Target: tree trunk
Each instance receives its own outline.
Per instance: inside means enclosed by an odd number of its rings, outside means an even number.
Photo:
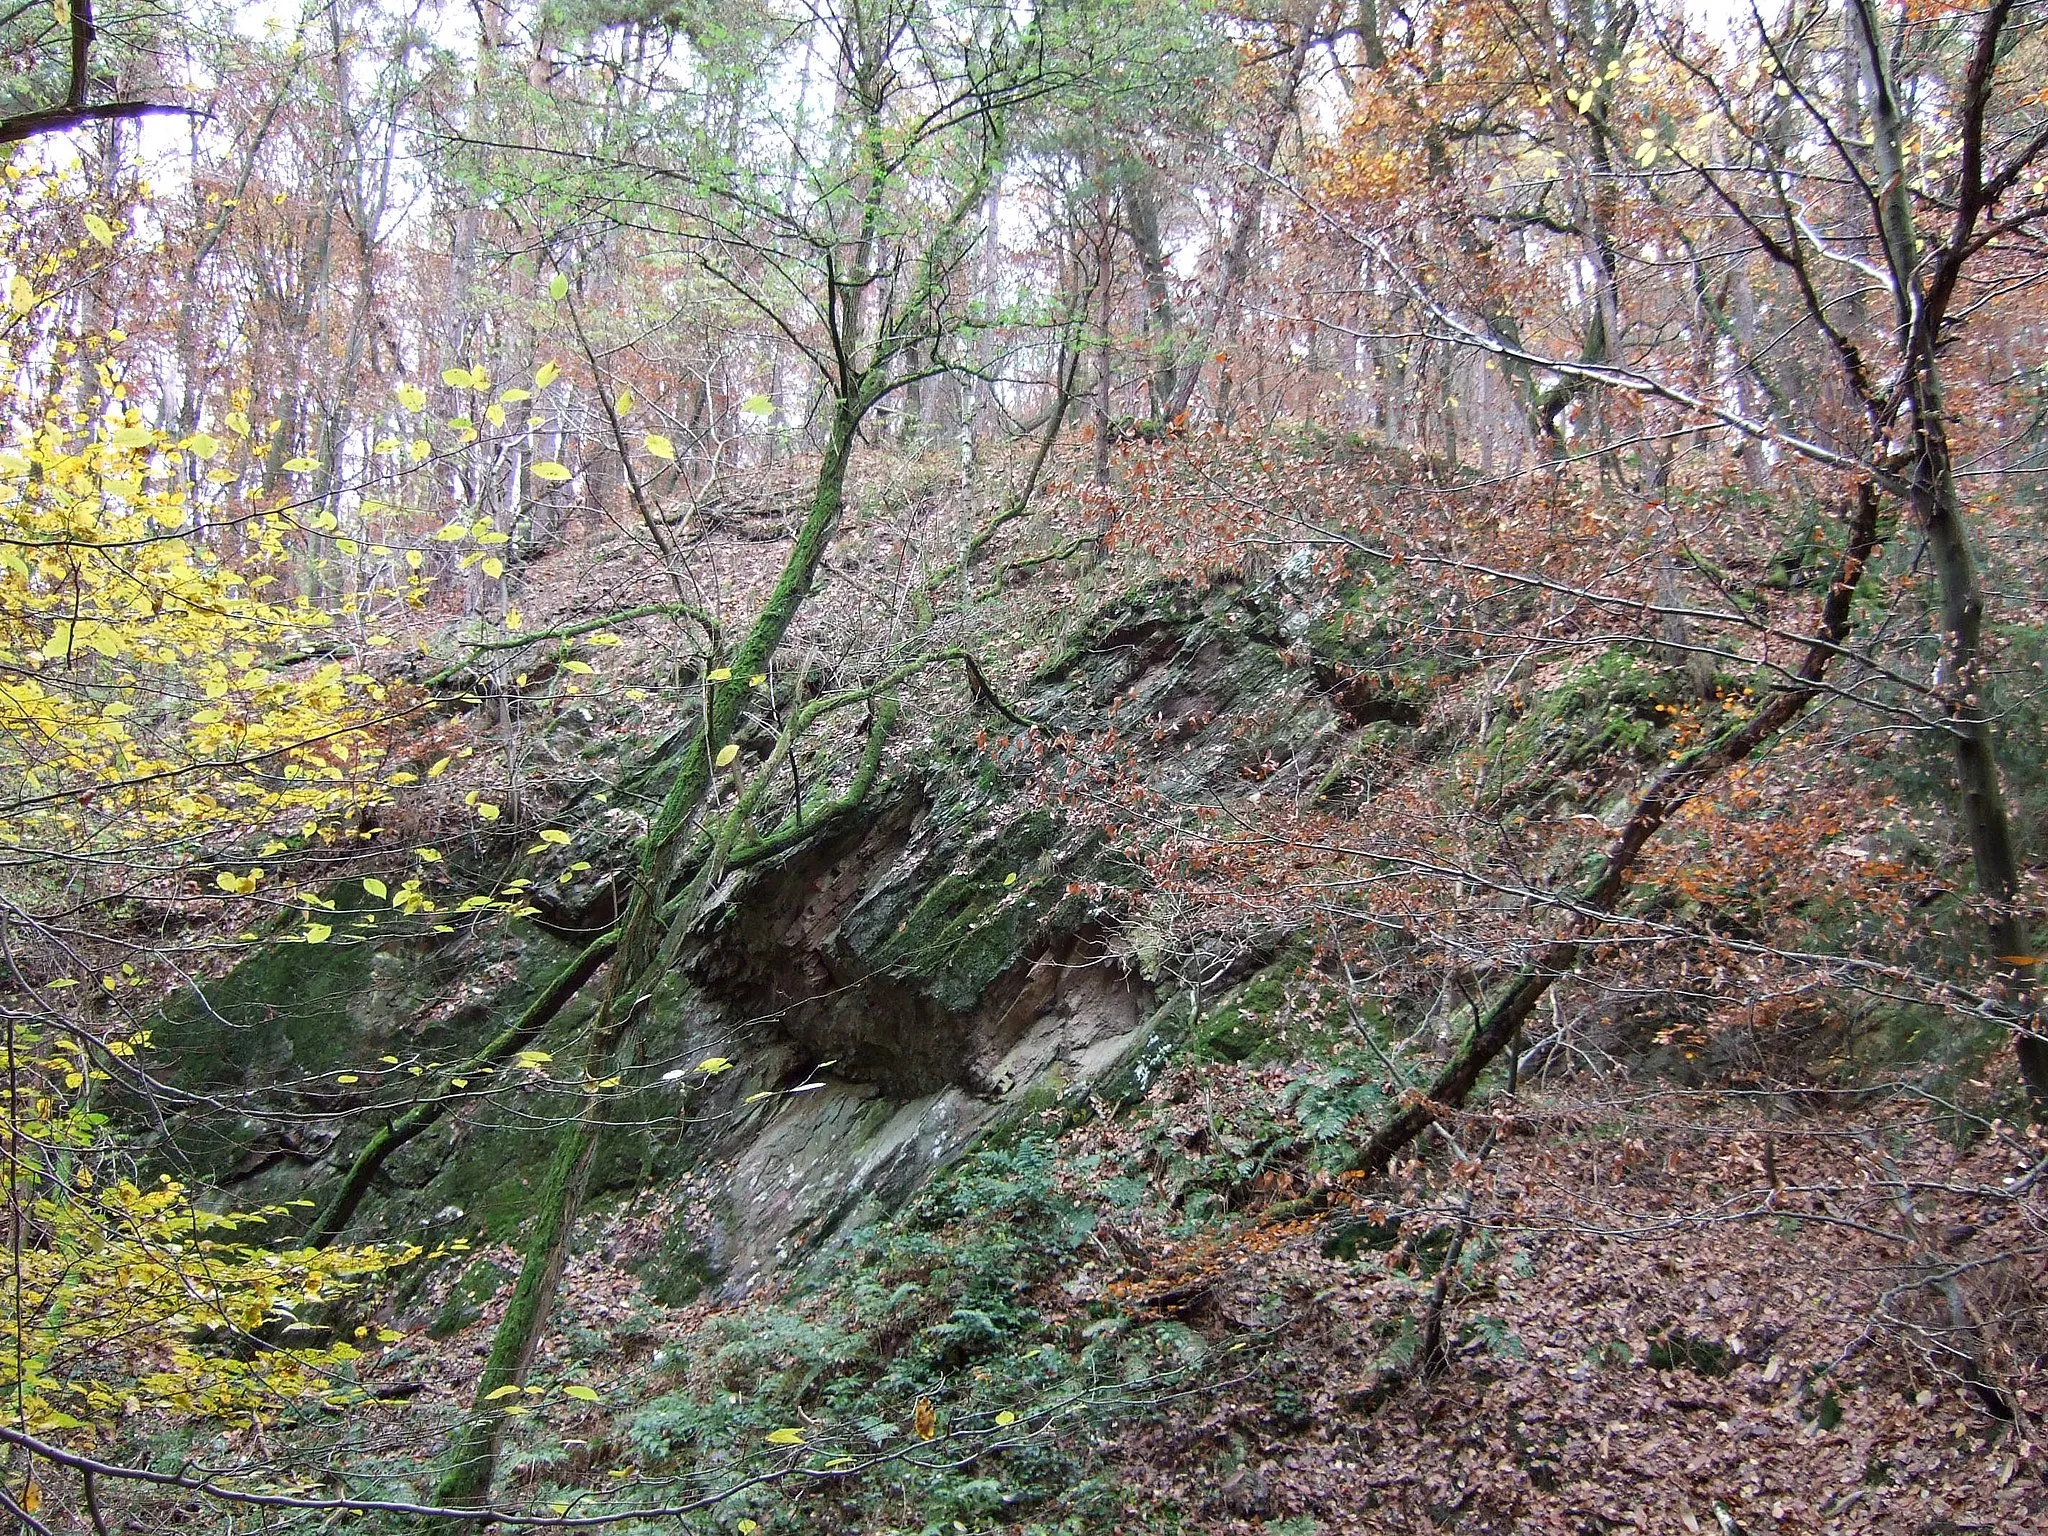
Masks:
[[[1124,161],[1117,170],[1124,221],[1138,259],[1145,298],[1147,342],[1151,357],[1149,372],[1151,416],[1163,423],[1178,397],[1180,337],[1170,287],[1170,272],[1162,241],[1158,204],[1149,169],[1140,162]]]
[[[1905,143],[1909,128],[1898,100],[1872,0],[1852,0],[1847,23],[1860,58],[1869,113],[1878,227],[1897,298],[1897,328],[1906,373],[1905,394],[1911,413],[1907,497],[1923,530],[1941,593],[1941,654],[1934,680],[1955,761],[1960,818],[1968,836],[1995,972],[1991,1002],[2008,1020],[2025,1089],[2037,1109],[2048,1108],[2048,1039],[2041,1033],[2037,970],[2022,906],[2019,864],[1992,733],[1992,680],[1983,652],[1984,593],[1978,577],[1951,455],[1937,353],[1945,308],[1929,293],[1907,177]]]
[[[763,675],[811,588],[844,504],[845,478],[858,430],[876,395],[871,373],[859,376],[838,402],[808,513],[774,590],[729,663],[730,681],[712,684],[705,729],[687,752],[649,831],[589,1045],[585,1072],[599,1082],[636,1016],[639,991],[653,980],[668,934],[687,932],[738,830],[737,817],[696,873],[680,906],[671,912],[667,897],[689,852],[691,827],[709,792],[716,752],[730,736],[755,677]],[[605,1125],[606,1095],[592,1091],[578,1114],[561,1128],[528,1234],[524,1261],[477,1386],[473,1415],[455,1435],[447,1470],[436,1492],[437,1504],[475,1507],[486,1502],[495,1474],[503,1417],[492,1394],[522,1382],[554,1301],[581,1204],[595,1143]]]

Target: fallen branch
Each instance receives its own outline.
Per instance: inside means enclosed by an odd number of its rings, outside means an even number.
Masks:
[[[453,663],[426,680],[425,686],[432,687],[448,683],[473,660],[475,653],[516,650],[551,640],[566,640],[645,617],[686,617],[703,629],[714,645],[718,642],[719,630],[715,621],[692,604],[678,603],[642,605],[595,618],[567,624],[551,629],[499,639],[466,641],[473,655],[469,660]]]

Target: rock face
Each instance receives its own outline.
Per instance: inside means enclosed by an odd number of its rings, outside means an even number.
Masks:
[[[660,1261],[675,1273],[740,1291],[898,1203],[991,1126],[1099,1085],[1152,1033],[1151,950],[1111,895],[1132,877],[1095,835],[1062,818],[1032,753],[984,754],[969,740],[983,722],[958,720],[838,831],[728,879],[673,970],[644,1001],[613,1122],[593,1167],[592,1204],[656,1195],[677,1212]],[[165,1023],[208,1099],[167,1120],[176,1158],[241,1182],[236,1201],[313,1197],[436,1064],[461,1060],[517,1013],[572,949],[545,919],[445,938],[345,947],[270,946]],[[1245,765],[1280,756],[1319,762],[1360,731],[1401,729],[1403,711],[1374,702],[1283,601],[1242,591],[1164,586],[1099,611],[1034,681],[1023,703],[1047,736],[1114,730],[1120,766],[1157,796],[1182,803],[1237,792]],[[581,1100],[575,1067],[587,995],[537,1043],[561,1064],[504,1076],[392,1158],[353,1230],[499,1241],[516,1237],[548,1153],[547,1127]]]
[[[1029,814],[991,832],[972,808],[904,796],[860,831],[737,884],[648,1032],[681,1062],[721,1055],[739,1065],[694,1098],[688,1114],[702,1126],[692,1186],[703,1195],[691,1222],[707,1267],[729,1289],[743,1289],[838,1233],[894,1207],[987,1128],[1021,1106],[1087,1090],[1144,1036],[1150,995],[1089,927],[1087,907],[1066,888],[1095,858],[1092,841],[1058,842],[1052,817]]]
[[[1020,1105],[1089,1087],[1119,1063],[1143,1035],[1144,1009],[1141,990],[1107,965],[1072,968],[1044,958],[1031,968],[1047,975],[1045,987],[1026,990],[1030,1011],[981,1092],[955,1083],[914,1098],[897,1100],[873,1083],[833,1081],[788,1103],[745,1143],[729,1166],[719,1206],[720,1267],[729,1288],[744,1288],[808,1248],[897,1205],[991,1124]],[[1003,1021],[1006,1026],[1023,1012],[1014,1003]],[[964,1020],[970,1030],[987,1022],[983,1015]]]

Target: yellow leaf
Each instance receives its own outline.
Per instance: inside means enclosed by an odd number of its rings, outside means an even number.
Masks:
[[[768,1433],[767,1443],[779,1445],[801,1445],[805,1443],[805,1434],[800,1428],[782,1428]]]
[[[522,1389],[517,1385],[509,1384],[497,1389],[485,1396],[483,1401],[488,1402],[498,1401],[505,1398],[518,1395]]]
[[[728,666],[710,670],[706,675],[708,681],[716,682],[729,681],[733,676],[732,671]]]
[[[733,1064],[729,1059],[719,1056],[714,1056],[707,1058],[698,1064],[696,1070],[707,1075],[716,1075],[730,1069]]]
[[[535,376],[536,388],[545,389],[559,376],[561,371],[559,365],[552,360],[541,365]]]
[[[466,368],[452,367],[444,370],[441,375],[443,382],[451,388],[464,389],[475,387],[473,376]]]
[[[35,307],[36,297],[34,290],[26,278],[18,273],[9,280],[7,294],[9,305],[17,314],[25,314]]]
[[[563,1390],[565,1396],[580,1401],[594,1403],[601,1401],[600,1396],[595,1390],[587,1386],[577,1384],[566,1386]]]
[[[1018,878],[1016,872],[1011,872],[1005,876],[1003,884],[1006,888],[1014,886]]]
[[[621,643],[620,637],[608,631],[599,631],[584,637],[585,644],[601,648],[616,646]]]
[[[336,1083],[344,1085],[356,1083],[360,1081],[359,1077],[354,1074],[340,1074],[335,1079]]]
[[[411,413],[417,413],[425,409],[428,399],[426,393],[415,385],[410,383],[402,383],[397,390],[397,397],[402,408]]]
[[[996,1415],[995,1424],[999,1427],[1007,1427],[1017,1422],[1017,1416],[1014,1412],[1006,1410]]]
[[[557,829],[543,829],[536,834],[541,842],[554,845],[567,846],[571,841],[571,834]]]
[[[332,932],[331,925],[316,923],[311,923],[306,928],[303,935],[304,941],[310,944],[317,944],[325,942]]]
[[[738,755],[739,749],[737,744],[729,743],[718,751],[715,761],[715,766],[719,768],[725,768],[734,761]]]
[[[564,671],[574,674],[593,674],[595,669],[588,664],[579,660],[570,659],[562,664]]]
[[[115,232],[110,224],[97,214],[88,213],[83,217],[83,222],[90,236],[104,247],[109,248],[113,245]]]
[[[672,462],[676,457],[673,443],[664,435],[651,433],[646,435],[644,442],[645,449],[652,457]]]
[[[493,579],[501,577],[504,572],[504,565],[502,560],[495,556],[488,556],[482,562],[482,568],[486,576]]]
[[[212,459],[220,449],[219,441],[207,433],[200,432],[192,435],[186,442],[187,449],[197,458],[203,461]]]
[[[535,478],[550,483],[561,483],[572,479],[572,471],[558,462],[542,461],[533,464],[531,472]]]
[[[479,816],[486,821],[494,821],[500,818],[501,810],[498,805],[487,802],[479,802],[475,807]]]
[[[373,877],[363,879],[362,886],[366,893],[378,899],[388,899],[388,888],[384,882]]]
[[[287,471],[297,473],[311,472],[320,468],[319,461],[305,456],[297,456],[285,462],[283,468]]]

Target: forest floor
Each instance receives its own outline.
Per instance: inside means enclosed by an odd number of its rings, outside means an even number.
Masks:
[[[1276,1423],[1269,1399],[1199,1401],[1124,1447],[1127,1477],[1171,1502],[1203,1510],[1215,1532],[1271,1531],[1286,1515],[1309,1515],[1329,1531],[1880,1531],[2041,1530],[2048,1508],[2041,1298],[2048,1293],[2041,1206],[2011,1192],[2042,1173],[2040,1141],[1999,1134],[1961,1152],[1930,1125],[1895,1111],[1774,1126],[1653,1095],[1601,1111],[1515,1117],[1455,1195],[1414,1183],[1428,1231],[1465,1228],[1464,1253],[1481,1255],[1444,1297],[1444,1352],[1434,1373],[1388,1369],[1389,1320],[1426,1319],[1436,1291],[1419,1251],[1373,1267],[1329,1255],[1320,1225],[1225,1266],[1205,1301],[1217,1328],[1266,1329],[1302,1382],[1295,1424]],[[1955,1279],[1975,1320],[1981,1371],[1957,1356],[1943,1285]],[[1209,1477],[1216,1449],[1238,1442],[1240,1466],[1218,1484]],[[1969,1374],[2003,1397],[1994,1417]],[[1469,1145],[1489,1134],[1483,1121],[1458,1130]]]
[[[1028,1297],[1049,1338],[1101,1332],[1106,1317],[1188,1330],[1207,1352],[1199,1382],[1092,1425],[1094,1469],[1123,1490],[1114,1522],[1044,1523],[1056,1510],[964,1529],[1169,1531],[1234,1536],[1385,1532],[2035,1532],[2048,1523],[2048,1334],[2041,1325],[2048,1291],[2048,1148],[2041,1137],[1902,1098],[1871,1107],[1763,1105],[1612,1083],[1603,1099],[1539,1093],[1452,1125],[1456,1151],[1405,1165],[1377,1201],[1356,1200],[1345,1179],[1268,1174],[1243,1190],[1243,1206],[1191,1222],[1175,1205],[1166,1146],[1195,1149],[1283,1091],[1297,1067],[1208,1064],[1168,1072],[1142,1102],[1058,1132],[1053,1180],[1060,1195],[1094,1217],[1090,1238],[1043,1264]],[[720,1330],[746,1329],[765,1301],[832,1314],[837,1303],[799,1278],[772,1295],[658,1307],[627,1270],[657,1245],[668,1213],[645,1206],[593,1217],[564,1287],[562,1322],[535,1377],[582,1369],[608,1403],[644,1402],[667,1360],[713,1355]],[[576,1480],[631,1452],[616,1414],[594,1405],[554,1428],[571,1448],[548,1476]],[[431,1395],[462,1402],[498,1310],[431,1350]],[[815,1526],[772,1520],[761,1529],[858,1529],[818,1510]],[[1426,1351],[1433,1314],[1443,1346]]]

